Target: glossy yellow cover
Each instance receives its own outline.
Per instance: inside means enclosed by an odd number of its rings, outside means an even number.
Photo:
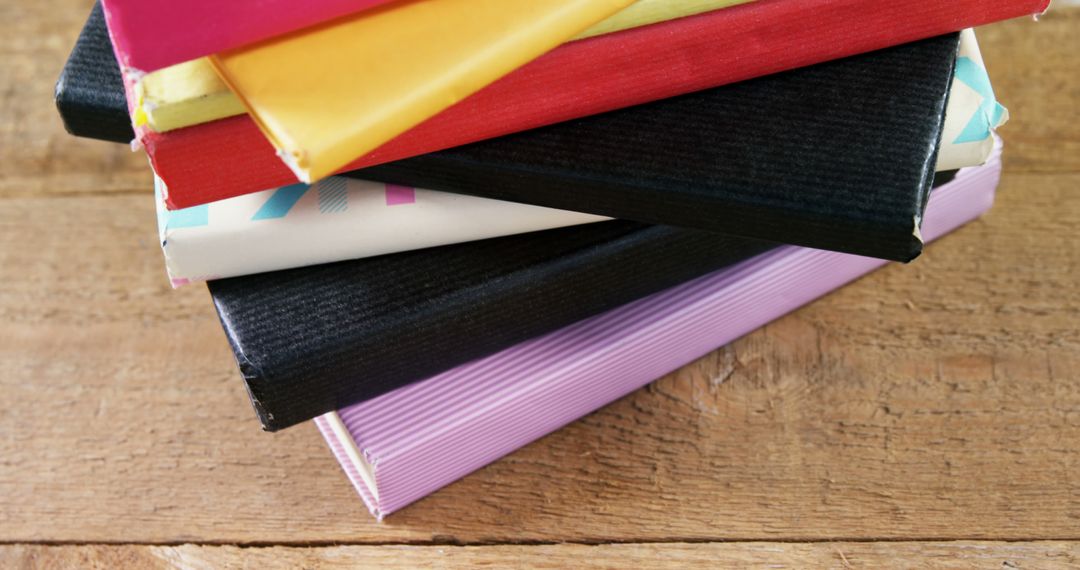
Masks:
[[[636,27],[660,22],[676,18],[689,16],[748,2],[752,0],[638,0],[637,2],[614,15],[594,25],[574,39],[580,39],[619,31]]]
[[[212,64],[301,182],[310,182],[328,175],[407,130],[632,3],[632,0],[406,0],[301,32],[212,56]]]
[[[218,76],[207,57],[151,72],[135,85],[138,96],[135,120],[137,125],[147,124],[155,131],[164,132],[245,113],[244,107]],[[752,0],[639,0],[630,6],[594,25],[573,39],[579,39],[623,30],[745,3]]]

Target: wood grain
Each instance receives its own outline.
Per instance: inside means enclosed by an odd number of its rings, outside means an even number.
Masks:
[[[1058,0],[1051,5],[1051,10],[1036,23],[1027,18],[979,28],[978,35],[984,56],[999,100],[1010,109],[1012,120],[1002,131],[1009,144],[1008,163],[1012,172],[1080,172],[1080,103],[1080,62],[1077,33],[1080,28],[1080,7],[1077,3]]]
[[[1080,540],[1080,244],[1075,236],[1080,223],[1079,9],[1062,9],[1039,22],[1012,21],[980,31],[999,97],[1011,107],[1005,177],[996,211],[936,245],[911,266],[892,266],[798,311],[376,524],[369,517],[311,425],[272,435],[260,433],[204,288],[169,289],[158,249],[145,159],[119,145],[73,139],[64,133],[51,105],[51,86],[90,3],[43,0],[0,4],[0,278],[0,542],[163,543],[169,547],[11,545],[0,548],[0,565],[218,567],[272,560],[316,567],[366,560],[402,565],[446,564],[445,551],[462,561],[500,566],[566,562],[628,567],[659,559],[687,567],[718,561],[836,567],[835,540],[854,567],[875,567],[900,558],[916,566],[999,566],[1015,557],[1026,568],[1074,564],[1077,543],[871,542],[877,541]],[[238,549],[185,543],[264,545],[356,544],[350,547]],[[512,546],[450,547],[518,542]]]
[[[66,133],[53,103],[54,85],[92,5],[93,0],[11,0],[0,2],[0,158],[0,196],[62,196],[88,193],[143,192],[152,181],[146,158],[123,145],[75,138]]]
[[[1080,222],[1079,175],[1014,174],[1007,177],[994,213],[936,245],[917,264],[887,268],[804,309],[415,505],[381,525],[371,522],[311,426],[272,435],[259,432],[204,290],[169,291],[162,272],[149,196],[8,199],[0,212],[0,267],[15,268],[0,291],[1,392],[10,403],[0,418],[0,495],[8,498],[0,520],[0,536],[17,541],[190,541],[288,543],[313,541],[380,542],[620,541],[639,540],[944,538],[993,539],[1079,538],[1080,360],[1080,292],[1074,286],[1080,252],[1068,232]]]
[[[979,568],[1040,570],[1075,568],[1080,562],[1080,545],[1074,542],[999,543],[995,542],[829,543],[692,543],[580,545],[568,544],[524,546],[512,545],[469,547],[447,546],[342,546],[311,548],[280,547],[240,548],[233,546],[112,546],[100,545],[51,547],[27,545],[0,546],[0,564],[7,568],[126,568],[211,570],[233,568],[284,568],[337,569],[372,568],[389,569],[485,567],[559,570],[569,568],[588,570],[635,568],[640,570],[675,567],[689,570],[713,568],[829,568],[844,570],[891,567],[951,569]]]

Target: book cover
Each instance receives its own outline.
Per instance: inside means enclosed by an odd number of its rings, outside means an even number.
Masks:
[[[1044,10],[1048,0],[908,0],[897,2],[862,0],[799,3],[782,0],[760,0],[756,2],[566,44],[541,57],[349,165],[353,169],[402,158],[790,69]],[[172,210],[293,183],[294,179],[249,117],[239,116],[166,133],[145,132],[139,137],[157,171],[171,188],[167,203]],[[122,81],[100,86],[122,95]],[[126,107],[113,108],[128,123]],[[103,22],[92,17],[86,26],[104,26]],[[95,137],[95,130],[84,130],[76,134]],[[76,107],[61,108],[61,112],[78,112]],[[111,50],[111,46],[98,44],[95,49]]]
[[[199,58],[149,73],[135,83],[136,98],[134,120],[137,125],[144,123],[155,132],[164,132],[245,113],[245,108],[219,77],[207,58]],[[741,3],[748,0],[637,0],[633,4],[591,27],[574,39],[582,39],[718,9]]]
[[[289,0],[183,0],[101,0],[119,61],[123,68],[138,73],[144,73],[229,49],[246,45],[385,4],[392,0],[310,0],[300,3]]]
[[[290,2],[261,0],[257,2],[233,1],[225,4],[200,0],[181,4],[163,1],[103,0],[108,6],[108,18],[115,31],[118,55],[125,67],[137,72],[146,73],[222,51],[254,43],[388,3],[393,0],[321,0],[306,3],[302,9]],[[751,0],[637,0],[632,6],[594,25],[578,36],[584,38],[746,2]]]
[[[711,233],[618,221],[609,221],[337,263],[213,281],[208,286],[253,403],[265,429],[274,431],[389,391],[736,262],[771,248],[772,244]]]
[[[181,210],[167,211],[163,204],[160,179],[156,191],[160,239],[170,280],[175,287],[201,281],[368,257],[605,220],[597,216],[468,196],[333,176],[313,186],[297,184]]]
[[[903,261],[914,259],[922,248],[919,227],[933,175],[958,48],[958,34],[951,34],[843,59],[371,167],[352,174],[369,179],[584,212],[622,219],[706,230],[751,238]]]
[[[372,150],[629,5],[634,0],[440,0],[436,2],[400,2],[339,19],[311,29],[220,52],[209,57],[214,68],[240,101],[299,181],[308,183],[324,178]]]
[[[372,514],[379,518],[393,512],[745,334],[881,266],[883,262],[868,258],[785,245],[740,263],[560,329],[365,402],[321,416],[315,420],[329,446]],[[927,239],[934,239],[977,217],[990,207],[1000,174],[1000,161],[996,158],[985,166],[961,170],[954,180],[933,191],[924,228]]]
[[[951,170],[981,164],[987,160],[995,146],[993,131],[1007,122],[1009,117],[1008,110],[997,101],[986,66],[981,54],[974,30],[969,29],[961,33],[961,40],[952,87],[950,93],[937,163],[938,171]]]

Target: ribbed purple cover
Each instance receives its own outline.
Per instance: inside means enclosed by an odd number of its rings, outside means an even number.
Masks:
[[[316,423],[372,514],[380,518],[712,351],[721,346],[885,264],[881,260],[786,245],[742,263],[629,304],[368,401],[316,418]],[[921,232],[930,241],[972,220],[990,208],[1001,173],[1000,147],[986,166],[962,169],[953,181],[934,190]],[[374,468],[378,499],[368,488],[345,448],[352,445]],[[334,424],[346,427],[353,441],[335,436]]]

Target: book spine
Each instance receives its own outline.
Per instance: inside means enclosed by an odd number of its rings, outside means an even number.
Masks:
[[[352,170],[529,129],[923,39],[1005,19],[1044,12],[1049,0],[815,0],[811,2],[759,1],[673,21],[574,42],[550,52],[342,169]],[[169,186],[168,206],[174,210],[295,182],[294,177],[249,117],[240,116],[162,134],[146,133],[141,139],[155,168]]]

